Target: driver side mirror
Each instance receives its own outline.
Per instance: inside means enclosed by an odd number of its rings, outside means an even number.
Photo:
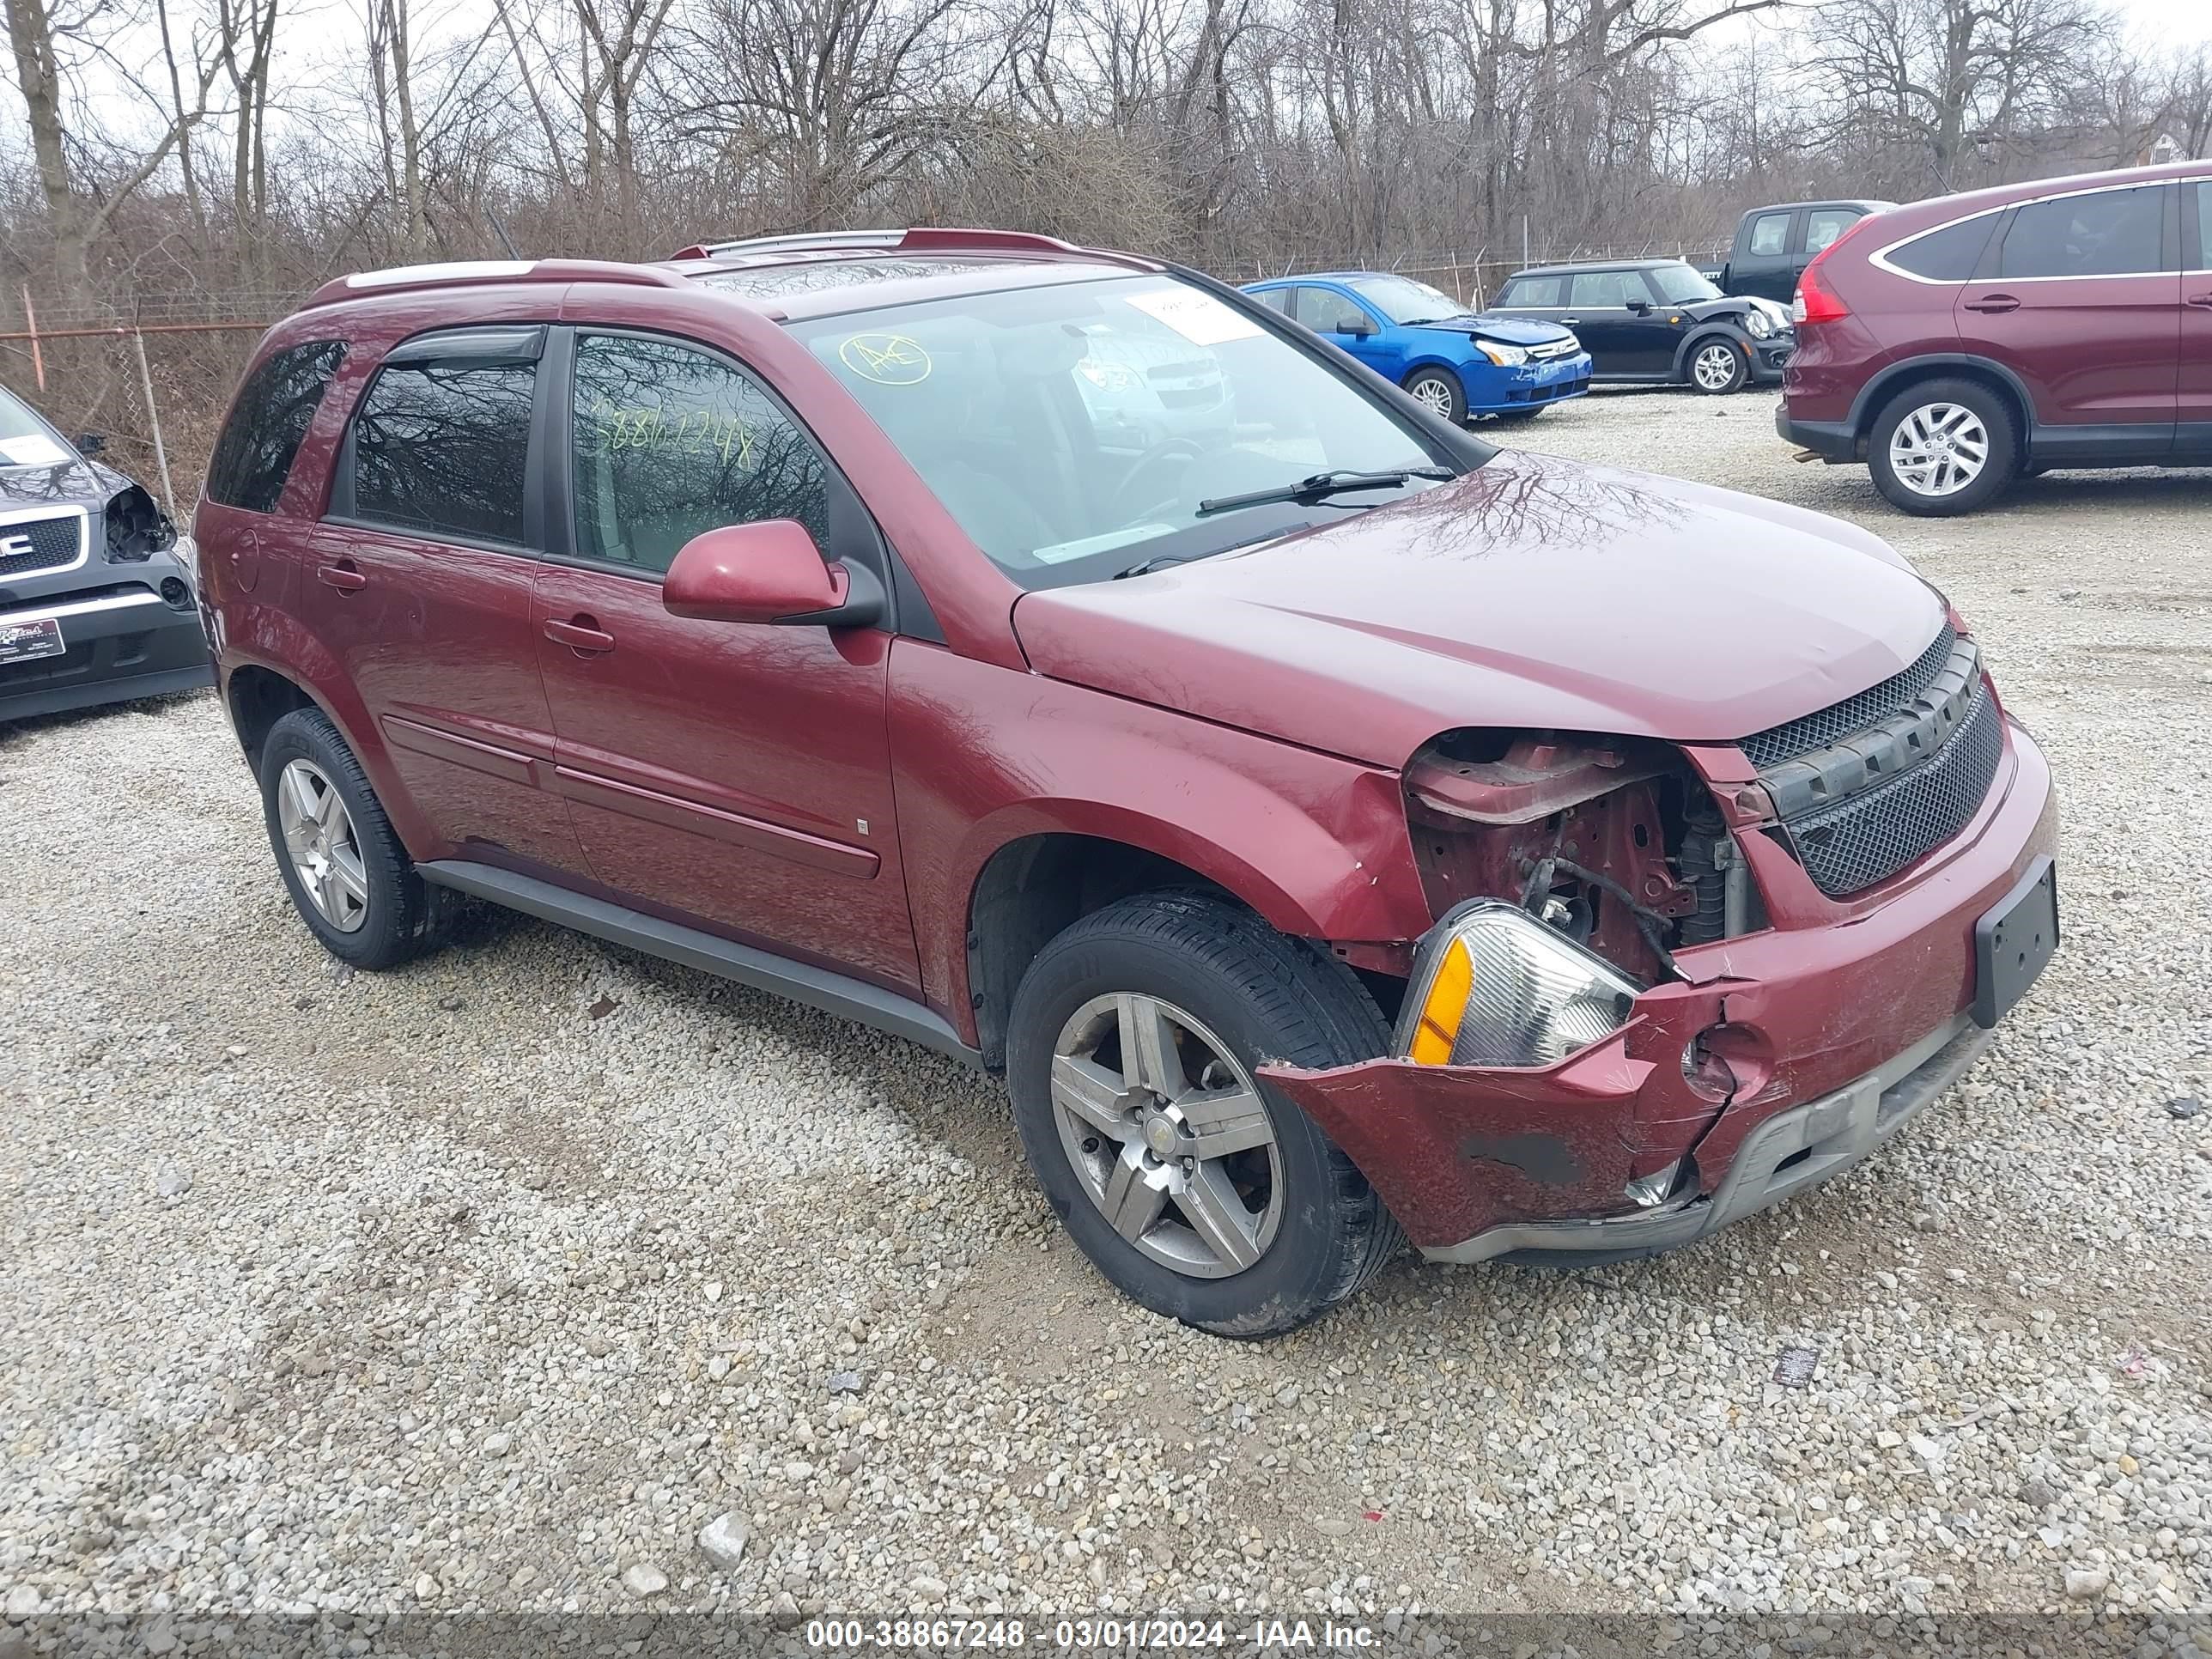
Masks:
[[[1631,313],[1639,316],[1648,315],[1653,308],[1651,302],[1647,300],[1632,298],[1626,302],[1626,307]]]
[[[696,619],[760,624],[859,626],[877,622],[883,611],[883,591],[872,574],[825,561],[810,533],[795,520],[776,520],[716,528],[694,538],[679,550],[663,581],[664,607],[672,615]]]

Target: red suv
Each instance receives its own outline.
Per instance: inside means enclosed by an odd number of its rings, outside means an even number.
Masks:
[[[457,895],[488,899],[899,1033],[1005,1077],[1036,1178],[1092,1261],[1145,1305],[1227,1334],[1285,1330],[1352,1292],[1407,1237],[1432,1258],[1619,1258],[1699,1237],[1854,1163],[1959,1074],[2057,945],[2053,799],[2042,754],[2003,714],[1963,622],[1877,538],[1808,513],[1711,489],[1492,449],[1255,300],[1177,268],[1019,234],[937,231],[695,248],[660,265],[524,262],[376,273],[333,282],[264,340],[229,418],[222,471],[196,520],[224,697],[261,789],[276,863],[307,927],[343,961],[389,969],[431,944]]]
[[[1982,507],[2018,476],[2062,467],[2212,465],[2212,165],[2202,161],[2028,183],[1917,204],[1861,220],[1807,268],[1796,295],[1797,346],[1786,370],[1778,428],[1783,437],[1832,463],[1865,461],[1887,499],[1913,514],[1954,515]]]

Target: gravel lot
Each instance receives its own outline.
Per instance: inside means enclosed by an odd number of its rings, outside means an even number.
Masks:
[[[1619,394],[1550,413],[1519,442],[1740,486],[1865,521],[1920,562],[1983,633],[2008,702],[2049,744],[2065,792],[2066,951],[1961,1089],[1848,1179],[1668,1260],[1575,1273],[1395,1264],[1366,1297],[1296,1338],[1243,1346],[1196,1335],[1123,1304],[1048,1223],[995,1088],[914,1047],[514,916],[472,915],[457,947],[393,976],[338,975],[286,907],[246,771],[211,698],[0,728],[0,903],[13,938],[0,988],[0,1588],[9,1618],[88,1610],[609,1608],[1152,1610],[2027,1610],[2088,1603],[2212,1624],[2212,942],[2210,474],[2058,475],[2022,487],[2001,511],[1953,525],[1891,514],[1863,471],[1794,465],[1771,431],[1771,398]],[[727,1513],[748,1536],[734,1565],[702,1552],[700,1529]],[[1809,1388],[1777,1385],[1778,1357],[1798,1346],[1818,1355]]]

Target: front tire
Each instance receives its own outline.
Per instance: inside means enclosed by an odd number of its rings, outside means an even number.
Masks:
[[[1686,369],[1687,382],[1700,394],[1715,396],[1733,394],[1745,385],[1750,375],[1749,349],[1724,336],[1711,336],[1698,341],[1690,347]]]
[[[2011,410],[2001,397],[1977,381],[1947,379],[1925,381],[1905,390],[1886,404],[1869,431],[1869,467],[1879,492],[1895,507],[1917,516],[1954,516],[1978,510],[2008,485],[2020,470],[2020,444]]]
[[[422,882],[348,745],[321,710],[306,708],[286,714],[272,726],[263,744],[258,764],[267,830],[281,875],[302,920],[330,954],[356,968],[374,971],[398,966],[435,944],[448,902],[443,893]]]
[[[1028,969],[1015,998],[1008,1031],[1007,1075],[1018,1125],[1034,1176],[1073,1239],[1106,1278],[1146,1308],[1219,1335],[1249,1338],[1277,1334],[1308,1322],[1364,1286],[1397,1249],[1403,1236],[1365,1179],[1313,1121],[1255,1076],[1265,1060],[1320,1068],[1368,1060],[1385,1051],[1389,1036],[1374,1002],[1347,969],[1228,902],[1200,893],[1158,892],[1121,901],[1080,920],[1047,945]]]
[[[1429,410],[1455,426],[1464,424],[1467,416],[1467,405],[1463,386],[1458,376],[1445,368],[1432,365],[1416,369],[1404,383],[1404,389]]]

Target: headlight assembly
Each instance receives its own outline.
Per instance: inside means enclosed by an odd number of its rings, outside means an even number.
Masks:
[[[1516,345],[1485,340],[1476,340],[1474,343],[1493,364],[1502,367],[1517,367],[1524,365],[1529,361],[1527,349]]]
[[[1547,1066],[1607,1036],[1627,1021],[1640,987],[1601,957],[1512,904],[1483,898],[1455,906],[1429,935],[1416,962],[1400,1023],[1397,1051],[1420,1064],[1533,1067]]]
[[[1771,337],[1773,332],[1773,325],[1763,310],[1753,308],[1746,313],[1743,319],[1746,329],[1753,337],[1765,338]]]

